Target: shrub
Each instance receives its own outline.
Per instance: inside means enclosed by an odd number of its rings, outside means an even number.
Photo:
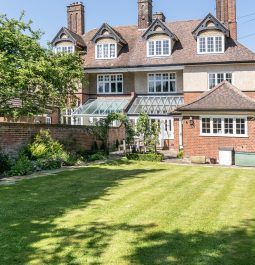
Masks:
[[[47,130],[41,130],[35,137],[34,141],[27,147],[25,152],[29,155],[30,153],[30,155],[33,160],[44,159],[49,159],[65,161],[68,159],[68,154],[64,149],[63,145],[61,144],[57,141],[52,139],[52,138],[49,131]]]
[[[35,165],[34,164],[32,161],[30,161],[28,157],[24,155],[20,155],[13,165],[8,173],[9,175],[14,176],[20,176],[27,175],[33,173],[35,169]]]
[[[64,166],[74,166],[78,164],[81,164],[82,162],[82,156],[75,153],[69,153],[67,158],[63,163]]]
[[[163,154],[150,153],[146,154],[133,153],[131,154],[127,154],[127,159],[131,160],[144,161],[161,162],[164,158]]]
[[[12,162],[9,156],[3,153],[0,153],[0,174],[2,174],[9,171],[11,169],[12,163]]]
[[[179,159],[183,159],[184,157],[184,151],[183,150],[179,151],[179,153],[177,155],[178,160]]]
[[[39,169],[44,170],[52,170],[61,168],[62,164],[63,163],[59,160],[45,159],[40,159],[36,161],[36,164]]]
[[[104,160],[108,157],[104,154],[106,153],[99,152],[94,154],[93,154],[89,157],[89,161],[91,161]]]

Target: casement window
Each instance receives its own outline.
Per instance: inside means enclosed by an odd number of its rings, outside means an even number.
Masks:
[[[233,81],[233,77],[232,73],[209,73],[208,76],[208,88],[211,89],[215,87],[215,86],[219,84],[223,81],[227,81],[231,83],[231,85]]]
[[[224,51],[225,41],[224,36],[206,36],[202,37],[199,37],[197,43],[197,50],[198,54],[218,53],[223,53]]]
[[[151,73],[149,74],[148,75],[148,92],[151,93],[175,93],[176,91],[176,73]]]
[[[201,128],[200,129],[201,135],[206,136],[223,136],[242,137],[247,137],[248,133],[247,124],[247,118],[245,117],[202,117],[200,121]]]
[[[113,59],[117,57],[117,44],[111,43],[105,43],[101,44],[97,44],[96,47],[96,59]]]
[[[46,116],[46,124],[52,124],[52,118],[48,116],[47,118]]]
[[[110,75],[98,75],[97,78],[97,92],[100,94],[119,94],[123,93],[123,75],[121,74],[112,74]]]
[[[75,49],[74,51],[74,46],[61,46],[59,47],[55,47],[55,53],[74,53]]]
[[[165,56],[169,56],[170,54],[170,40],[151,40],[147,42],[147,56],[150,57]]]

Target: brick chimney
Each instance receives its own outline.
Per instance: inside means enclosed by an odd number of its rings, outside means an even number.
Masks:
[[[163,12],[157,12],[153,14],[153,20],[159,19],[160,21],[165,22],[166,20],[166,18]]]
[[[84,6],[82,2],[75,2],[67,6],[67,15],[68,25],[68,29],[80,35],[83,35],[85,32],[85,20],[84,18],[85,10]]]
[[[236,0],[216,0],[216,8],[217,18],[229,28],[230,32],[230,36],[232,39],[237,40],[237,28],[236,9]]]
[[[149,27],[152,22],[152,0],[138,0],[138,28],[141,29],[145,29]]]

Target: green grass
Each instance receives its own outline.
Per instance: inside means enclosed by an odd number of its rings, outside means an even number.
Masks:
[[[114,265],[130,264],[135,265],[143,264],[204,265],[255,265],[255,171],[251,170],[178,166],[145,162],[116,162],[108,165],[96,165],[73,171],[64,172],[56,175],[21,181],[11,186],[0,186],[0,265],[7,265],[67,265],[97,265],[101,264]]]

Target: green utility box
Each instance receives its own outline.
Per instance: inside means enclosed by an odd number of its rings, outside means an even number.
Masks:
[[[235,165],[238,166],[251,167],[255,167],[255,153],[249,152],[235,152]]]

